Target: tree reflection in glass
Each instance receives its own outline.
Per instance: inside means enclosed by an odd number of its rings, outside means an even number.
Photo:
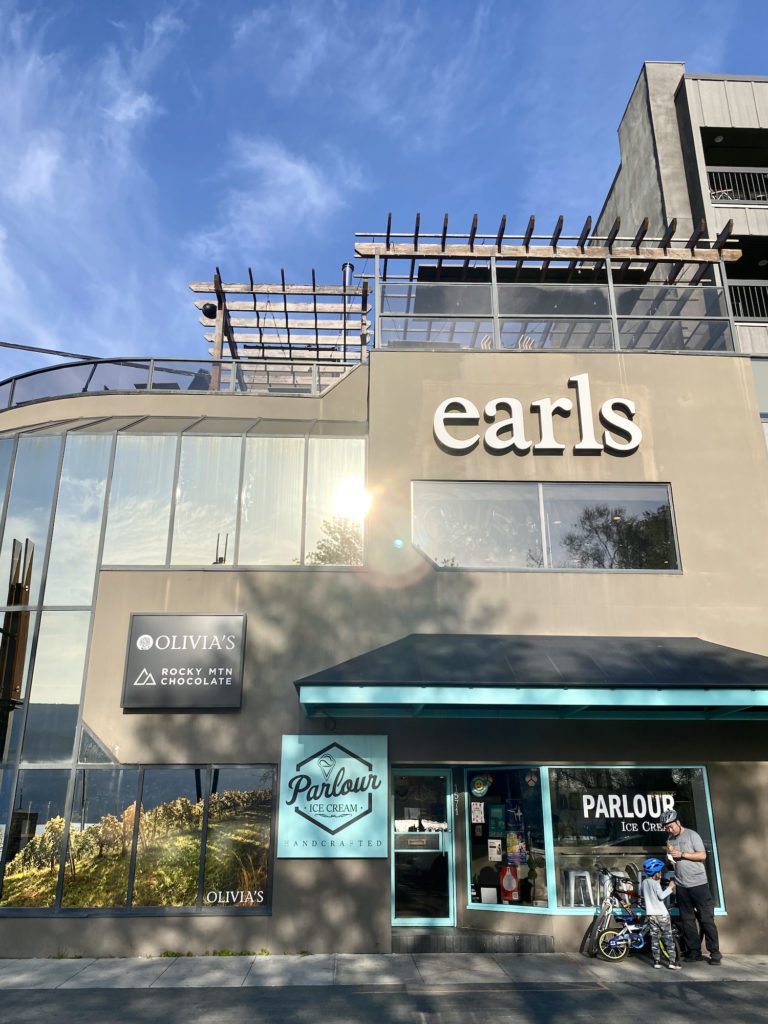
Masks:
[[[10,821],[4,878],[0,907],[52,907],[55,900],[64,833],[65,801],[69,772],[64,770],[22,770],[19,775]]]

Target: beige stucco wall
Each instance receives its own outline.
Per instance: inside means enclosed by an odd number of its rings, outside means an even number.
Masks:
[[[305,719],[298,705],[293,680],[414,632],[449,632],[693,636],[762,654],[768,653],[762,591],[768,563],[765,516],[768,505],[768,462],[748,361],[739,357],[535,353],[429,354],[381,352],[371,355],[368,481],[374,502],[367,527],[367,567],[357,570],[237,571],[233,569],[101,571],[86,682],[84,721],[123,763],[279,763],[282,733],[324,732],[323,722]],[[339,733],[388,733],[391,763],[456,766],[460,784],[464,764],[707,764],[728,917],[719,919],[725,952],[764,950],[767,929],[753,903],[757,869],[768,843],[764,723],[712,722],[645,722],[619,728],[603,722],[398,721],[370,718],[339,723]],[[683,573],[437,572],[410,545],[410,483],[414,479],[671,482]],[[24,955],[148,953],[225,948],[328,951],[387,951],[391,945],[389,860],[319,862],[275,860],[272,918],[0,919],[0,942]],[[242,712],[214,714],[123,714],[119,705],[130,612],[245,612],[249,622]],[[563,455],[491,455],[480,445],[468,455],[446,454],[433,439],[433,414],[443,400],[460,394],[481,409],[490,398],[517,397],[524,405],[529,438],[538,440],[532,400],[576,396],[568,377],[588,372],[595,409],[608,398],[630,398],[644,437],[637,452],[627,457],[573,455],[579,432],[577,412],[556,421],[556,436],[568,447]],[[463,829],[456,830],[458,923],[465,927],[554,935],[559,949],[577,949],[588,919],[466,910]],[[160,416],[186,396],[118,396],[47,403],[0,415],[0,427],[76,415],[119,415],[140,405]],[[197,413],[311,420],[317,399],[254,399],[246,414],[240,400],[196,396]],[[366,417],[367,370],[363,368],[327,399],[319,417],[360,421]],[[450,428],[459,437],[469,428]]]

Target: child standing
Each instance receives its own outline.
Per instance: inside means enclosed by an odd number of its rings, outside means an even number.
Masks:
[[[660,938],[662,936],[669,958],[667,966],[672,970],[680,970],[677,959],[669,912],[665,901],[671,896],[676,884],[672,880],[665,890],[661,885],[661,873],[665,866],[663,862],[656,858],[650,858],[644,862],[643,868],[647,877],[642,882],[641,893],[645,903],[646,914],[650,923],[651,943],[654,969],[661,969]]]

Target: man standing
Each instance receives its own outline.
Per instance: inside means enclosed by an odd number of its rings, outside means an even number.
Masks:
[[[660,820],[668,834],[668,854],[675,867],[677,905],[679,910],[681,927],[687,948],[685,961],[705,961],[701,948],[700,924],[710,957],[709,964],[719,965],[722,959],[717,928],[714,919],[714,903],[709,889],[705,867],[706,853],[702,839],[698,833],[681,825],[676,810],[669,810],[662,813]]]

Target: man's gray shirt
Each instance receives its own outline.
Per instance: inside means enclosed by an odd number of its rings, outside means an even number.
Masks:
[[[708,883],[704,861],[696,861],[683,859],[674,860],[675,876],[678,884],[688,888]],[[705,848],[700,835],[692,829],[684,828],[679,836],[669,836],[668,847],[673,847],[685,854],[696,852],[704,852]]]

